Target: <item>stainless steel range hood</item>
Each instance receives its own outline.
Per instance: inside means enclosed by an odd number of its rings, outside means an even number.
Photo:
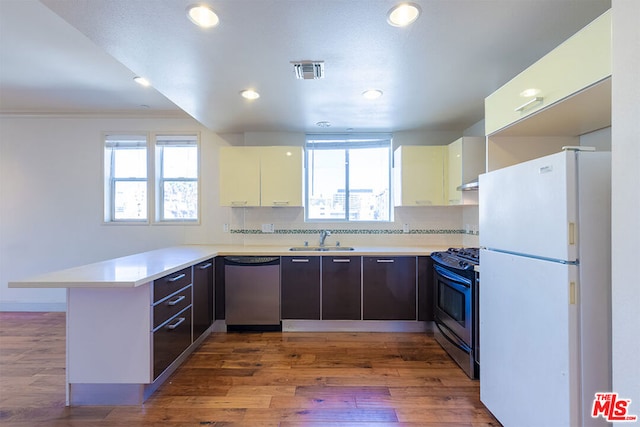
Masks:
[[[458,192],[459,191],[477,191],[479,188],[479,184],[477,178],[476,180],[469,182],[457,187]]]

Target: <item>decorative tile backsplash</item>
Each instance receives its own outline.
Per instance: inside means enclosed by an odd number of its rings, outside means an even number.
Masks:
[[[455,229],[411,229],[407,232],[396,229],[339,229],[323,228],[334,235],[357,234],[391,234],[395,235],[410,234],[459,234],[478,235],[478,233],[471,230]],[[307,234],[318,235],[319,229],[277,229],[272,232],[264,232],[260,229],[233,229],[229,231],[233,234],[266,234],[270,235],[277,234],[286,234],[290,235],[301,234]]]
[[[319,240],[319,234],[322,229],[332,232],[326,244],[340,243],[349,246],[423,246],[427,245],[440,246],[478,246],[477,206],[453,206],[449,207],[428,207],[394,208],[394,220],[389,222],[317,222],[305,221],[303,208],[258,208],[230,209],[230,215],[224,222],[229,224],[228,243],[250,245],[302,245],[305,241],[315,245]]]

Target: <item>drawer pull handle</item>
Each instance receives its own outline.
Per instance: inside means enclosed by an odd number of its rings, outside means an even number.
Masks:
[[[349,263],[350,261],[350,259],[333,259],[333,262],[336,263]]]
[[[544,98],[542,97],[535,97],[522,105],[518,107],[513,111],[517,112],[521,111],[520,112],[524,110],[528,107],[537,102],[542,102]]]
[[[170,282],[175,282],[185,277],[187,275],[185,274],[184,273],[172,278],[171,278],[166,281]]]
[[[392,259],[377,259],[377,263],[393,263],[396,262]]]
[[[174,330],[175,329],[187,319],[183,317],[180,318],[178,318],[176,323],[169,325],[165,326],[170,330]]]
[[[287,206],[289,205],[289,201],[273,201],[273,205],[276,206]]]
[[[309,259],[292,259],[291,261],[294,263],[308,263],[309,261]]]
[[[212,263],[208,263],[206,264],[205,264],[201,266],[199,266],[199,269],[203,270],[208,268],[212,266]]]
[[[231,204],[233,206],[246,206],[248,202],[246,201],[232,201]]]
[[[179,295],[181,296],[178,296],[173,300],[167,302],[167,305],[172,306],[174,306],[187,297],[183,295]]]

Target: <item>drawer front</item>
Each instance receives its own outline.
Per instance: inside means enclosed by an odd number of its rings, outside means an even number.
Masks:
[[[177,315],[176,317],[153,333],[153,339],[154,378],[155,380],[182,352],[189,347],[192,341],[191,334],[191,329],[192,325],[191,318],[191,306],[189,308]]]
[[[485,100],[485,133],[489,135],[505,127],[602,80],[611,75],[611,17],[609,11],[598,18],[496,91]],[[534,94],[527,94],[525,90],[535,90]]]
[[[155,304],[153,310],[154,315],[153,328],[155,328],[181,311],[192,303],[192,286],[184,288],[175,294]]]
[[[179,271],[178,271],[154,281],[154,302],[156,302],[190,284],[192,280],[191,266],[184,269]]]

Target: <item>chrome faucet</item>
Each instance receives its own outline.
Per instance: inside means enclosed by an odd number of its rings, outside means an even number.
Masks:
[[[320,233],[320,239],[319,246],[322,247],[325,245],[325,239],[332,234],[327,230],[321,230]]]

